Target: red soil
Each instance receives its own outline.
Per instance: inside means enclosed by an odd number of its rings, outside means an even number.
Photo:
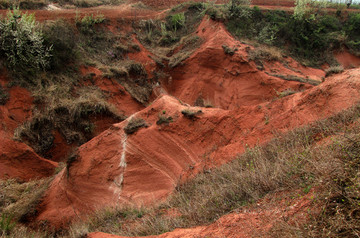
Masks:
[[[104,78],[101,71],[95,68],[91,67],[81,67],[80,70],[82,75],[85,76],[91,73],[95,74],[91,82],[88,81],[83,83],[88,86],[93,85],[101,89],[104,94],[108,97],[108,102],[114,105],[119,112],[125,114],[123,115],[129,116],[138,111],[143,109],[145,107],[139,103],[134,99],[131,96],[125,89],[122,85],[121,85],[114,79]],[[101,129],[107,129],[116,122],[110,120],[112,119],[106,118],[93,118],[96,125],[96,130],[95,135],[100,134],[103,130]],[[131,57],[142,58],[136,54],[132,54]],[[148,67],[146,68],[148,72],[153,71]],[[149,61],[144,65],[149,66]],[[149,59],[146,54],[146,59]],[[99,123],[96,121],[100,119]],[[110,123],[105,123],[107,121]]]
[[[0,105],[0,131],[5,132],[11,138],[16,128],[25,121],[31,116],[32,98],[27,90],[23,88],[17,86],[9,89],[9,99],[5,105]]]
[[[339,53],[335,55],[336,60],[346,69],[358,67],[360,66],[360,57],[358,57],[349,53],[348,51],[342,51],[344,52],[339,52]]]
[[[53,175],[55,167],[57,167],[57,163],[44,159],[39,156],[28,146],[23,143],[17,142],[6,138],[5,139],[6,135],[0,133],[0,179],[16,178],[23,181],[27,181],[33,179],[47,177]]]
[[[212,167],[232,160],[238,153],[242,153],[247,145],[251,147],[259,143],[264,143],[273,137],[273,131],[283,132],[328,116],[347,108],[355,103],[360,95],[358,89],[360,85],[360,70],[350,70],[343,74],[328,78],[325,83],[304,92],[266,103],[252,106],[244,106],[236,110],[210,109],[202,108],[203,113],[198,115],[197,120],[190,120],[181,115],[183,109],[200,110],[200,108],[190,108],[185,105],[181,105],[175,98],[168,96],[162,96],[150,106],[133,116],[144,118],[150,127],[142,129],[132,135],[125,136],[123,129],[126,125],[127,121],[117,124],[89,142],[80,147],[78,159],[71,165],[68,176],[65,170],[57,176],[47,193],[43,203],[37,221],[46,220],[51,224],[58,227],[66,224],[71,218],[80,217],[102,207],[120,205],[126,203],[148,204],[160,201],[168,196],[178,183],[182,182],[205,168]],[[173,122],[168,125],[155,125],[159,115],[164,111],[173,118]]]
[[[329,116],[353,105],[360,97],[360,69],[348,70],[341,74],[327,78],[325,82],[317,87],[307,84],[284,80],[268,74],[277,74],[311,78],[320,81],[324,75],[323,71],[301,66],[291,59],[286,59],[287,66],[279,62],[265,63],[265,71],[259,71],[254,62],[248,60],[247,45],[235,41],[221,24],[206,19],[200,24],[197,34],[204,39],[204,44],[181,65],[171,70],[169,80],[164,82],[160,91],[165,91],[174,96],[162,95],[146,108],[135,102],[119,83],[114,80],[102,78],[101,72],[93,68],[81,70],[84,75],[90,72],[95,73],[94,84],[109,95],[109,101],[126,114],[145,119],[149,126],[141,129],[132,135],[126,135],[123,130],[129,120],[116,124],[79,148],[78,156],[71,166],[58,174],[49,188],[38,210],[37,221],[45,221],[57,228],[65,226],[74,219],[83,218],[92,212],[103,207],[121,205],[128,203],[143,204],[153,204],[166,198],[178,184],[184,182],[204,169],[220,165],[233,159],[246,148],[269,141],[273,136],[274,131],[284,132]],[[16,176],[24,180],[51,175],[56,164],[39,157],[26,145],[7,139],[18,125],[31,115],[31,97],[26,90],[14,87],[10,100],[5,106],[0,106],[1,130],[0,178]],[[210,235],[215,234],[231,236],[241,231],[239,227],[255,224],[266,227],[266,222],[255,219],[269,211],[271,220],[273,209],[268,211],[258,211],[253,214],[245,213],[226,216],[217,223],[208,227],[199,227],[194,230],[181,230],[177,235],[168,237],[192,237],[196,234]],[[101,7],[82,10],[82,14],[101,13],[114,22],[120,16],[125,19],[133,19],[135,13],[128,4],[115,7]],[[38,20],[56,19],[60,17],[74,19],[77,11],[73,10],[35,11]],[[155,65],[148,56],[148,52],[143,47],[141,52],[128,55],[132,59],[144,63],[147,71],[151,72]],[[192,105],[199,96],[210,101],[215,108],[205,108],[193,107],[179,102],[180,100]],[[55,140],[56,147],[54,154],[64,156],[64,151],[72,151],[72,146],[66,147],[57,133]],[[136,12],[138,18],[153,18],[165,13],[142,9]],[[98,134],[113,122],[105,118],[96,119]],[[174,120],[168,125],[156,125],[160,115],[171,116]],[[194,120],[188,119],[181,114],[183,110],[201,111]],[[225,55],[222,44],[240,49],[233,56]],[[279,99],[278,93],[288,89],[302,92]],[[234,230],[226,230],[226,222],[238,225]],[[165,2],[148,0],[149,4],[153,3],[160,8]]]
[[[30,94],[26,89],[17,86],[9,89],[9,99],[5,105],[0,105],[0,179],[16,178],[25,181],[32,179],[46,177],[52,175],[57,164],[42,158],[35,153],[30,147],[22,143],[11,140],[14,134],[14,130],[31,116],[31,111],[33,99]],[[8,82],[4,70],[0,76],[0,83],[5,89]]]
[[[312,87],[311,85],[297,82],[292,82],[271,76],[276,74],[298,76],[303,78],[308,77],[321,82],[321,77],[325,75],[324,71],[301,66],[290,58],[286,60],[288,64],[287,68],[281,63],[270,63],[266,64],[265,71],[259,71],[254,62],[248,60],[248,54],[246,48],[251,48],[249,45],[241,44],[232,37],[226,30],[223,24],[204,18],[197,31],[198,36],[204,39],[204,42],[199,49],[184,62],[182,66],[178,66],[170,71],[171,79],[162,83],[170,94],[191,105],[200,97],[208,101],[215,107],[219,107],[225,109],[235,109],[244,106],[256,105],[274,99],[281,92],[287,89],[291,89],[294,91],[301,91]],[[231,48],[235,47],[239,50],[232,56],[226,55],[221,45],[226,45]]]

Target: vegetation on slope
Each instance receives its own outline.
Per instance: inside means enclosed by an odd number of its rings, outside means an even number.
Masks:
[[[318,66],[324,63],[334,64],[332,56],[334,51],[340,50],[348,47],[353,54],[360,54],[358,30],[354,30],[359,26],[360,13],[352,13],[347,17],[340,14],[336,15],[324,12],[313,12],[309,13],[303,17],[299,18],[284,11],[261,11],[258,7],[248,8],[241,6],[231,10],[223,9],[220,10],[226,12],[226,24],[229,31],[237,37],[253,39],[264,44],[276,46],[284,49],[290,52],[291,56],[302,61],[306,64]]]
[[[223,215],[250,204],[269,194],[284,191],[295,196],[302,196],[314,188],[314,206],[322,208],[314,211],[308,223],[297,225],[281,223],[272,230],[275,235],[288,234],[301,234],[298,236],[350,236],[360,232],[358,217],[359,183],[357,175],[360,163],[359,104],[350,110],[328,119],[278,137],[266,145],[250,149],[233,162],[220,168],[206,171],[187,184],[179,186],[173,197],[159,207],[153,208],[124,208],[108,209],[95,215],[85,224],[76,224],[62,235],[75,237],[91,231],[102,231],[116,234],[131,235],[159,234],[175,228],[209,224]],[[46,139],[53,137],[48,133],[55,128],[59,130],[70,127],[81,118],[80,129],[61,132],[70,141],[85,141],[89,138],[86,134],[92,127],[88,119],[91,114],[106,113],[118,116],[111,106],[106,103],[104,93],[89,87],[75,92],[81,80],[78,70],[80,64],[102,68],[103,72],[123,83],[139,102],[146,103],[151,90],[143,65],[126,60],[126,54],[139,48],[129,43],[118,44],[132,40],[129,35],[114,35],[105,30],[106,20],[100,16],[89,16],[78,20],[75,26],[61,20],[44,25],[43,31],[31,24],[40,40],[42,50],[47,51],[46,64],[36,64],[31,75],[20,70],[25,62],[16,61],[17,67],[12,67],[11,58],[5,58],[5,53],[0,55],[10,72],[31,89],[37,102],[37,107],[31,120],[17,130],[20,138],[30,141],[38,152],[45,152],[52,143]],[[321,64],[320,55],[327,49],[335,50],[347,45],[354,53],[359,52],[359,32],[360,14],[351,14],[347,19],[338,15],[310,15],[298,20],[287,13],[279,11],[261,11],[257,8],[217,6],[212,4],[197,3],[189,5],[187,13],[176,7],[165,21],[143,21],[135,28],[141,42],[150,47],[168,47],[167,51],[159,52],[159,67],[165,58],[170,67],[177,67],[202,40],[191,35],[192,29],[205,13],[217,20],[223,20],[233,34],[239,37],[247,37],[268,45],[281,46],[287,45],[291,53],[314,64]],[[30,210],[16,214],[19,197],[25,197],[29,190],[34,191],[32,182],[19,184],[15,181],[4,181],[0,185],[4,200],[0,200],[0,211],[5,215],[1,218],[0,234],[15,237],[37,236],[46,237],[54,235],[48,233],[30,233],[24,228],[14,229],[12,222],[20,222]],[[19,186],[19,194],[9,199],[8,186]],[[182,216],[169,217],[163,214],[167,209],[176,209]],[[167,54],[183,44],[181,53],[167,58]],[[329,136],[333,141],[329,144],[320,146],[316,143]],[[132,85],[140,85],[145,92],[138,90],[131,91]],[[5,43],[0,52],[7,52]],[[7,23],[5,19],[1,19],[2,26]]]
[[[7,18],[0,19],[0,61],[7,69],[11,79],[8,87],[18,84],[29,89],[34,97],[35,105],[32,118],[16,130],[15,138],[25,142],[34,148],[36,152],[44,156],[53,147],[54,133],[57,129],[68,144],[73,143],[80,145],[93,137],[94,127],[92,120],[97,117],[109,117],[119,121],[126,118],[107,102],[107,93],[94,87],[94,75],[89,74],[82,76],[79,69],[81,65],[90,66],[96,66],[104,71],[104,75],[120,82],[134,98],[141,103],[146,104],[149,98],[152,88],[148,81],[148,76],[142,64],[127,59],[126,54],[139,51],[139,47],[132,43],[131,35],[114,34],[106,29],[106,19],[101,15],[88,15],[76,19],[75,25],[63,20],[40,24],[35,21],[34,15],[25,14],[16,9],[8,12]],[[8,100],[8,93],[1,87],[0,95],[2,105]]]

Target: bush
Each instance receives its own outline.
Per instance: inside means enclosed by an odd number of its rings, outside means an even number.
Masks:
[[[44,44],[44,39],[41,31],[36,23],[34,15],[23,14],[18,10],[9,11],[6,18],[0,21],[0,52],[2,56],[5,56],[6,63],[9,69],[14,70],[22,70],[34,71],[42,69],[43,71],[49,64],[49,59],[50,61],[52,47],[46,47]]]

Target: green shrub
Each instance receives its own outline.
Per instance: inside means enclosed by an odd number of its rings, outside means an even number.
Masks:
[[[105,21],[105,17],[101,14],[97,15],[90,14],[92,15],[86,15],[80,20],[81,19],[76,19],[76,24],[79,28],[82,33],[85,34],[90,34],[94,33],[93,28],[96,24],[99,24],[104,22]]]
[[[42,69],[43,70],[48,67],[51,56],[52,47],[45,47],[43,35],[35,19],[34,15],[29,15],[18,10],[8,11],[7,16],[5,19],[0,20],[0,52],[2,56],[5,56],[6,63],[9,69],[14,70],[22,70],[34,71]]]
[[[354,14],[350,14],[347,22],[346,23],[345,28],[346,32],[352,40],[353,39],[355,38],[360,39],[357,37],[360,37],[360,13],[352,13]]]
[[[185,26],[185,15],[182,11],[182,13],[178,13],[171,16],[170,21],[171,27],[176,33],[176,31],[184,26]]]

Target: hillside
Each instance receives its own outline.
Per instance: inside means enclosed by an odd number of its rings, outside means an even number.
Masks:
[[[27,2],[19,7],[32,9],[25,13],[18,10],[1,10],[0,34],[0,142],[0,234],[5,237],[166,237],[308,237],[356,237],[360,232],[358,201],[359,195],[359,133],[360,63],[359,32],[360,14],[354,5],[351,9],[309,6],[301,16],[290,1],[251,2],[252,6],[239,4],[172,1],[145,1],[139,2],[130,1],[112,2],[61,2],[47,4]]]

